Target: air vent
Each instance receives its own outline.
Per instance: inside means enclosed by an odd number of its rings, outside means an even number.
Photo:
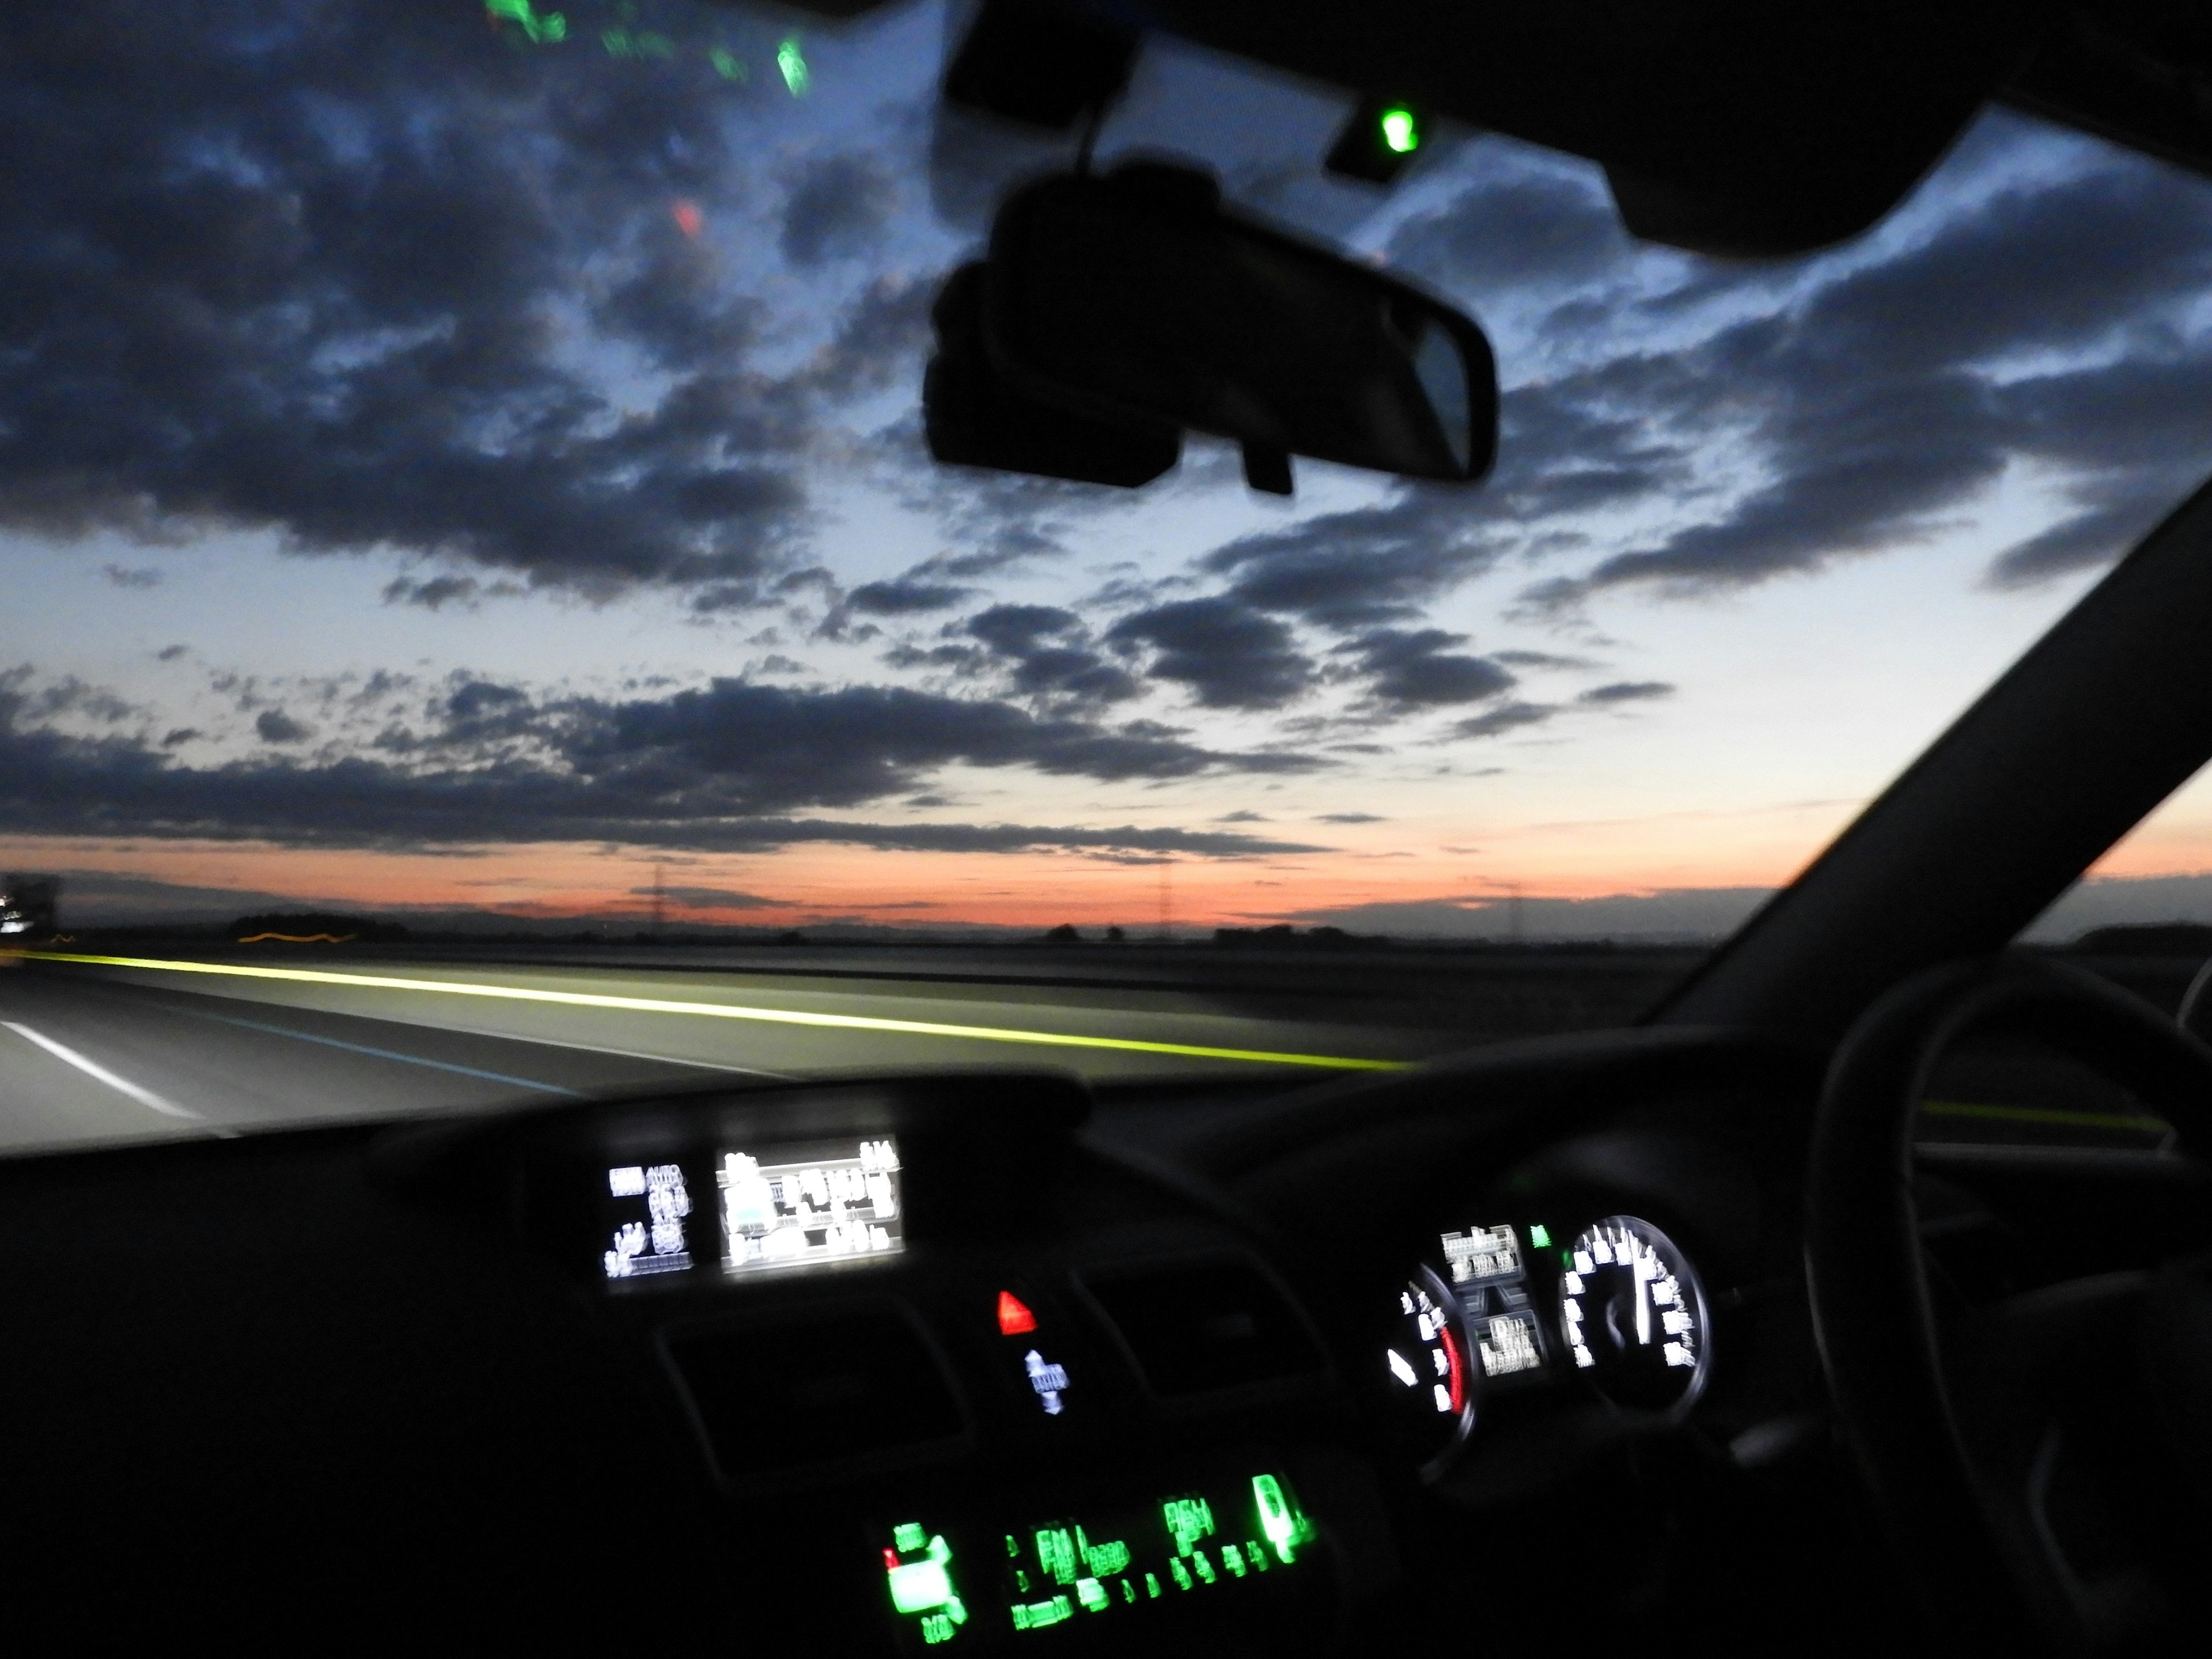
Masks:
[[[1274,1281],[1248,1260],[1219,1259],[1085,1273],[1081,1281],[1118,1331],[1155,1395],[1176,1400],[1257,1388],[1318,1381],[1327,1372],[1327,1360],[1303,1317]]]
[[[740,1322],[677,1327],[664,1334],[663,1344],[722,1479],[735,1485],[837,1468],[856,1468],[957,1449],[966,1430],[961,1407],[927,1340],[898,1304],[886,1301],[838,1310],[750,1318]]]

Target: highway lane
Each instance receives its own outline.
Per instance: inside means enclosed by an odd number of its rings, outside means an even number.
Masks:
[[[696,974],[591,966],[471,966],[380,958],[368,964],[320,960],[299,970],[335,981],[44,961],[0,969],[0,1145],[20,1146],[149,1135],[233,1132],[283,1121],[368,1117],[700,1084],[718,1076],[803,1075],[964,1066],[1060,1066],[1101,1080],[1211,1073],[1280,1075],[1286,1085],[1363,1066],[1406,1062],[1453,1046],[1445,1034],[1220,1014],[1199,997],[1093,988],[816,981],[765,973]],[[194,958],[212,969],[234,963]]]

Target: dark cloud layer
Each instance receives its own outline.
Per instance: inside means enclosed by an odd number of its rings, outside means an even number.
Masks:
[[[887,342],[915,340],[921,300],[898,283],[872,292],[821,358],[773,377],[750,366],[759,307],[734,290],[708,240],[687,237],[670,203],[738,207],[749,173],[726,119],[740,94],[705,66],[703,32],[747,26],[706,9],[668,20],[680,51],[665,70],[617,72],[585,50],[523,51],[486,28],[481,8],[247,0],[180,9],[111,2],[0,15],[0,120],[10,135],[6,238],[0,241],[0,524],[53,534],[224,525],[272,530],[301,551],[409,549],[603,595],[642,581],[738,588],[758,579],[803,518],[807,499],[794,471],[823,404],[881,376]],[[826,258],[881,194],[873,184],[814,169],[794,193],[785,234],[800,256]],[[600,353],[628,351],[672,377],[651,404],[618,406],[573,349],[580,321]],[[398,585],[389,598],[432,607],[475,596],[465,575]]]
[[[2141,534],[2212,465],[2212,408],[2200,394],[2212,372],[2212,340],[2193,313],[2212,280],[2212,189],[2136,157],[2075,154],[2065,169],[2004,186],[1942,218],[1923,240],[1891,257],[1848,264],[1784,307],[1731,325],[1677,355],[1611,365],[1610,379],[1638,390],[1680,444],[1747,441],[1765,481],[1663,537],[1618,553],[1546,596],[1556,599],[1636,582],[1684,592],[1733,587],[1930,539],[1971,514],[2010,470],[2030,466],[2052,480],[2077,511],[1995,559],[1992,579],[2015,585],[2108,560]]]
[[[864,156],[840,154],[810,159],[792,174],[781,234],[781,248],[787,262],[802,268],[816,266],[835,258],[855,257],[866,252],[882,231],[897,203],[892,181],[879,166]]]
[[[1516,677],[1493,659],[1446,648],[1464,642],[1466,636],[1437,629],[1406,630],[1376,629],[1351,642],[1348,648],[1364,666],[1374,701],[1388,710],[1403,712],[1480,702],[1503,694],[1516,684]]]
[[[1087,627],[1075,612],[1060,607],[1032,605],[996,605],[967,620],[964,630],[1007,667],[1012,691],[1069,708],[1101,708],[1136,698],[1143,690],[1133,676],[1097,650]]]
[[[1106,635],[1109,644],[1133,652],[1151,647],[1150,674],[1188,688],[1200,706],[1220,708],[1264,709],[1279,708],[1304,695],[1316,678],[1313,662],[1298,649],[1290,628],[1235,598],[1213,598],[1170,602],[1122,618]]]
[[[1237,833],[1168,828],[878,823],[803,816],[816,809],[850,810],[909,793],[921,780],[951,763],[1109,781],[1171,780],[1211,772],[1286,775],[1315,769],[1304,756],[1211,751],[1154,724],[1109,726],[1033,715],[1005,703],[872,687],[808,692],[726,681],[659,698],[535,700],[516,688],[465,678],[428,704],[423,730],[386,732],[370,750],[306,761],[270,757],[200,768],[183,767],[145,734],[78,735],[55,722],[88,717],[111,729],[130,726],[139,711],[77,681],[40,684],[21,667],[0,675],[0,773],[11,781],[0,826],[15,833],[268,839],[293,845],[410,847],[498,842],[605,841],[722,851],[833,840],[884,847],[992,851],[1051,846],[1100,852],[1240,855],[1317,849]],[[267,743],[292,744],[313,734],[280,708],[268,708],[255,722]]]

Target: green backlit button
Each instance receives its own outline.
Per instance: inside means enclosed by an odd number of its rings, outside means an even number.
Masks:
[[[1273,1474],[1261,1474],[1253,1478],[1252,1486],[1262,1532],[1285,1565],[1294,1563],[1296,1548],[1313,1540],[1316,1531]]]
[[[1011,1609],[1012,1621],[1016,1630],[1043,1629],[1073,1617],[1073,1605],[1066,1595],[1062,1595],[1041,1601],[1027,1604],[1015,1604]]]
[[[904,1523],[894,1529],[894,1548],[884,1551],[888,1585],[893,1606],[899,1613],[917,1616],[925,1644],[934,1645],[951,1641],[969,1614],[954,1586],[950,1568],[952,1553],[941,1534],[926,1537],[920,1523]],[[923,1552],[921,1559],[901,1562],[899,1556]]]
[[[1108,1607],[1109,1599],[1103,1587],[1096,1577],[1085,1577],[1077,1581],[1075,1586],[1078,1601],[1084,1609],[1093,1613],[1103,1612]]]
[[[927,1560],[901,1565],[890,1571],[890,1590],[895,1608],[902,1613],[918,1613],[941,1607],[951,1599],[953,1593],[949,1574],[940,1563]]]

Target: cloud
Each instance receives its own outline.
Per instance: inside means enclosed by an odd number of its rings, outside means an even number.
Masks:
[[[147,590],[160,586],[164,578],[164,573],[158,568],[128,568],[111,562],[102,566],[101,574],[112,586],[127,590]]]
[[[1495,736],[1547,722],[1558,713],[1556,707],[1516,701],[1455,724],[1450,735],[1461,738],[1480,738]]]
[[[1346,811],[1318,815],[1316,821],[1336,824],[1354,824],[1384,822],[1388,820],[1377,815],[1358,811]]]
[[[1251,606],[1228,597],[1174,601],[1121,618],[1106,633],[1108,643],[1131,651],[1152,647],[1149,672],[1153,677],[1186,686],[1202,707],[1267,710],[1298,699],[1314,684],[1313,661],[1298,650],[1289,628]]]
[[[16,142],[40,161],[15,181],[0,281],[9,342],[0,372],[0,526],[65,538],[102,529],[157,538],[222,527],[272,531],[295,553],[410,552],[603,598],[644,582],[734,592],[774,568],[809,522],[801,467],[837,404],[903,363],[878,348],[916,335],[923,295],[896,282],[864,291],[818,355],[770,373],[752,361],[768,321],[720,266],[711,237],[685,238],[667,213],[672,199],[702,203],[711,224],[742,227],[763,216],[744,153],[775,107],[735,100],[702,57],[712,37],[755,25],[711,10],[663,20],[685,72],[623,72],[584,49],[518,51],[466,11],[335,0],[295,15],[240,8],[125,28],[90,28],[78,14],[15,8],[0,19]],[[802,255],[830,257],[878,206],[881,191],[863,163],[806,170],[784,211],[786,236]],[[471,598],[459,574],[399,586],[392,600],[431,605]],[[827,298],[809,300],[810,324],[835,313]]]
[[[1432,629],[1411,631],[1387,629],[1372,630],[1342,647],[1355,657],[1368,677],[1372,701],[1394,714],[1483,701],[1503,694],[1516,683],[1515,676],[1492,659],[1449,651],[1445,647],[1464,642],[1467,636]]]
[[[1613,939],[1624,942],[1690,943],[1718,939],[1735,931],[1769,896],[1771,888],[1688,888],[1607,895],[1580,899],[1530,896],[1516,900],[1494,893],[1315,908],[1283,913],[1280,919],[1410,937],[1501,939],[1515,934],[1530,941]]]
[[[669,886],[658,890],[647,885],[630,888],[632,896],[659,896],[684,908],[696,909],[746,910],[787,908],[784,902],[738,890],[708,886]]]
[[[1087,627],[1075,612],[1060,607],[1034,605],[999,605],[966,619],[962,629],[1010,668],[1008,684],[1012,691],[1071,708],[1098,708],[1138,697],[1143,690],[1133,676],[1096,650]]]
[[[924,575],[910,572],[900,577],[864,584],[851,590],[845,601],[851,610],[867,615],[890,617],[919,614],[951,608],[973,594],[973,588],[930,580]]]
[[[1493,562],[1496,550],[1480,536],[1478,502],[1465,493],[1432,486],[1405,486],[1385,505],[1316,514],[1288,526],[1237,538],[1199,562],[1204,572],[1230,579],[1229,595],[1247,608],[1291,616],[1340,630],[1371,626],[1416,616],[1427,603]]]
[[[1571,605],[1592,592],[1637,583],[1683,594],[1725,590],[1931,540],[1964,522],[2011,468],[2039,468],[2079,510],[1997,555],[1990,579],[2014,586],[2112,558],[2182,495],[2212,451],[2212,410],[2197,392],[2212,372],[2212,338],[2197,309],[2212,276],[2212,194],[2199,182],[2140,158],[2041,137],[2014,119],[1987,122],[1965,166],[2035,153],[2043,164],[1972,199],[1954,199],[1917,238],[1878,258],[1843,255],[1814,265],[1780,308],[1735,319],[1681,349],[1617,358],[1583,386],[1560,386],[1584,407],[1641,402],[1669,444],[1741,447],[1753,460],[1754,478],[1667,532],[1608,556],[1583,574],[1541,585],[1531,596],[1541,605]]]
[[[850,154],[836,154],[807,160],[791,173],[779,244],[787,263],[805,269],[840,258],[855,258],[866,252],[880,235],[896,205],[896,194],[890,177],[869,158]]]
[[[1516,144],[1492,142],[1474,153],[1474,181],[1446,204],[1407,219],[1394,234],[1385,252],[1391,264],[1414,277],[1444,286],[1475,303],[1571,288],[1615,275],[1636,250],[1593,170],[1565,164]]]
[[[1277,775],[1312,771],[1323,763],[1306,755],[1214,751],[1149,722],[1114,726],[1030,714],[1006,703],[867,686],[812,691],[722,681],[659,697],[532,699],[490,682],[465,680],[430,707],[441,725],[405,739],[330,747],[313,760],[271,757],[191,768],[138,737],[81,735],[55,722],[88,714],[112,724],[135,712],[109,695],[71,681],[40,688],[21,668],[0,673],[0,775],[9,778],[0,829],[20,834],[89,834],[262,840],[297,846],[434,847],[495,842],[600,842],[714,851],[751,850],[812,841],[976,852],[1051,847],[1095,853],[1177,853],[1220,857],[1319,849],[1227,831],[1133,826],[887,823],[807,816],[910,796],[921,781],[951,763],[1108,781],[1155,781],[1212,774]],[[262,708],[254,728],[270,744],[299,743],[312,732],[278,708]]]
[[[263,741],[274,744],[284,744],[303,742],[313,735],[312,728],[295,719],[279,708],[262,710],[255,720],[255,729]]]
[[[403,577],[393,580],[384,587],[380,595],[386,605],[400,604],[436,611],[451,603],[472,608],[483,586],[476,578],[447,574],[421,580]]]
[[[1673,696],[1677,688],[1670,683],[1655,681],[1616,682],[1586,690],[1578,695],[1577,701],[1584,704],[1614,705],[1633,702],[1662,699]]]

